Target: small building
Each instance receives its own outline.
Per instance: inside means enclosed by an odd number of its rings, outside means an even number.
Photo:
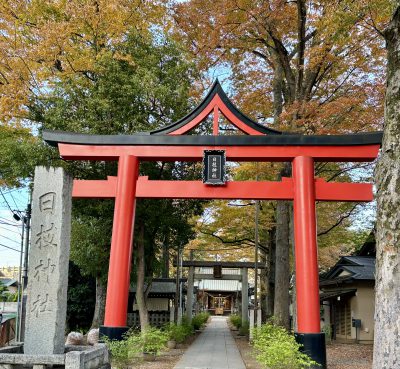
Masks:
[[[0,277],[0,285],[2,285],[6,287],[7,288],[7,292],[13,294],[17,292],[18,288],[18,282],[16,279],[10,278],[4,278]]]
[[[152,326],[160,327],[169,322],[173,316],[173,311],[175,302],[176,290],[176,280],[168,278],[162,278],[158,279],[153,279],[150,289],[147,296],[147,305],[149,316],[149,321]],[[138,307],[136,303],[136,286],[132,285],[130,289],[128,305],[128,326],[133,327],[139,327],[140,323]],[[186,281],[186,279],[180,281],[182,282]]]
[[[214,268],[208,267],[199,267],[195,269],[195,277],[194,286],[197,287],[197,297],[196,295],[197,308],[201,311],[206,311],[214,315],[227,315],[239,312],[242,286],[240,280],[233,280],[223,279],[224,277],[231,276],[236,276],[239,278],[241,274],[241,270],[238,268],[223,268],[222,270],[221,279],[214,278],[206,279],[202,279],[201,276],[212,276],[214,272]]]
[[[374,291],[375,281],[375,242],[369,238],[358,253],[354,255],[342,257],[331,269],[320,278],[320,298],[323,309],[323,325],[330,327],[332,339],[348,342],[373,343],[374,335],[374,317],[375,295]]]

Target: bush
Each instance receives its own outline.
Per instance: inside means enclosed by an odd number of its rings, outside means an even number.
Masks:
[[[116,368],[123,368],[128,365],[129,357],[129,345],[126,339],[120,341],[114,340],[110,340],[106,337],[102,337],[104,340],[108,348],[111,355],[112,366]]]
[[[149,353],[157,355],[161,351],[164,349],[166,344],[168,340],[168,335],[163,331],[159,329],[151,327],[147,327],[144,333],[138,334],[134,337],[137,339],[132,340],[132,343],[137,343],[143,353]]]
[[[141,354],[146,353],[150,353],[156,355],[165,348],[168,338],[167,333],[156,328],[148,327],[144,333],[133,331],[129,331],[121,341],[111,340],[104,338],[111,355],[112,366],[119,368],[124,368],[131,362],[136,361],[141,359]]]
[[[322,330],[322,331],[325,335],[325,339],[327,344],[330,344],[332,340],[332,331],[330,326],[329,325],[325,325]]]
[[[299,351],[301,345],[296,342],[295,337],[287,332],[284,328],[268,323],[254,330],[254,337],[253,344],[257,361],[264,365],[270,369],[301,369],[310,367],[313,365],[318,365],[307,355]]]
[[[242,320],[240,316],[236,314],[231,314],[233,315],[230,315],[229,319],[232,325],[236,327],[238,329],[240,328],[242,324]]]
[[[179,325],[172,323],[170,323],[170,324],[166,326],[166,332],[170,340],[174,340],[178,343],[183,343],[186,339],[188,337],[193,334],[193,330],[191,326],[187,324],[183,324]]]
[[[242,322],[240,327],[239,330],[239,335],[243,336],[247,336],[249,333],[249,322],[247,321],[243,322]]]
[[[207,322],[210,316],[210,314],[206,312],[203,312],[196,315],[192,318],[192,325],[195,330],[198,330],[202,328]]]

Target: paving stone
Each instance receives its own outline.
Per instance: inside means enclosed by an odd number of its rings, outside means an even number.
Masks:
[[[212,317],[210,322],[202,333],[197,338],[187,350],[181,359],[177,364],[174,369],[244,369],[246,368],[236,344],[227,325],[226,317]]]

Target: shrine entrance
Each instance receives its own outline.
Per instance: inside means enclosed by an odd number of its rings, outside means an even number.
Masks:
[[[43,136],[46,143],[58,147],[61,157],[66,160],[118,161],[118,176],[100,180],[74,180],[73,198],[115,198],[115,206],[106,303],[105,320],[100,332],[111,338],[119,338],[127,329],[126,325],[132,249],[135,201],[139,198],[288,200],[293,201],[298,327],[296,334],[298,341],[304,345],[304,350],[317,362],[326,368],[325,349],[325,337],[320,328],[320,314],[315,201],[373,201],[372,183],[331,183],[314,177],[314,162],[371,162],[377,157],[382,138],[382,133],[316,136],[285,133],[271,129],[248,118],[234,106],[216,81],[203,101],[190,113],[179,121],[159,130],[132,135],[103,136],[52,131],[44,131]],[[276,181],[248,181],[244,182],[228,181],[223,170],[225,161],[246,162],[292,162],[292,177]],[[139,163],[145,161],[204,161],[204,181],[169,181],[150,180],[146,177],[139,176]],[[211,113],[213,117],[212,135],[186,135],[206,119]],[[240,135],[220,135],[219,124],[221,115],[240,131]]]

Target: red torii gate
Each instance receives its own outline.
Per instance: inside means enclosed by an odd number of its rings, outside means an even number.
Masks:
[[[326,366],[324,334],[320,332],[320,316],[315,201],[373,201],[372,184],[364,183],[330,183],[314,177],[314,162],[370,162],[377,157],[382,137],[382,132],[344,135],[308,136],[283,133],[263,126],[247,117],[234,106],[216,81],[201,104],[185,117],[165,128],[155,131],[128,136],[124,135],[109,136],[80,134],[44,130],[43,135],[46,142],[59,148],[60,156],[66,160],[89,160],[118,161],[118,175],[104,180],[74,180],[73,198],[115,198],[115,205],[104,324],[100,332],[111,338],[119,338],[127,329],[126,325],[134,222],[135,202],[137,198],[170,198],[294,200],[294,223],[298,328],[297,337],[309,354],[324,367]],[[278,182],[264,181],[228,182],[222,186],[209,186],[200,181],[179,181],[179,187],[177,181],[152,180],[138,175],[140,161],[201,161],[205,150],[224,150],[228,161],[267,161],[292,162],[292,178],[284,178]],[[184,135],[207,118],[213,112],[213,135],[206,136]],[[220,112],[230,122],[246,135],[226,136],[219,135],[219,116]]]

